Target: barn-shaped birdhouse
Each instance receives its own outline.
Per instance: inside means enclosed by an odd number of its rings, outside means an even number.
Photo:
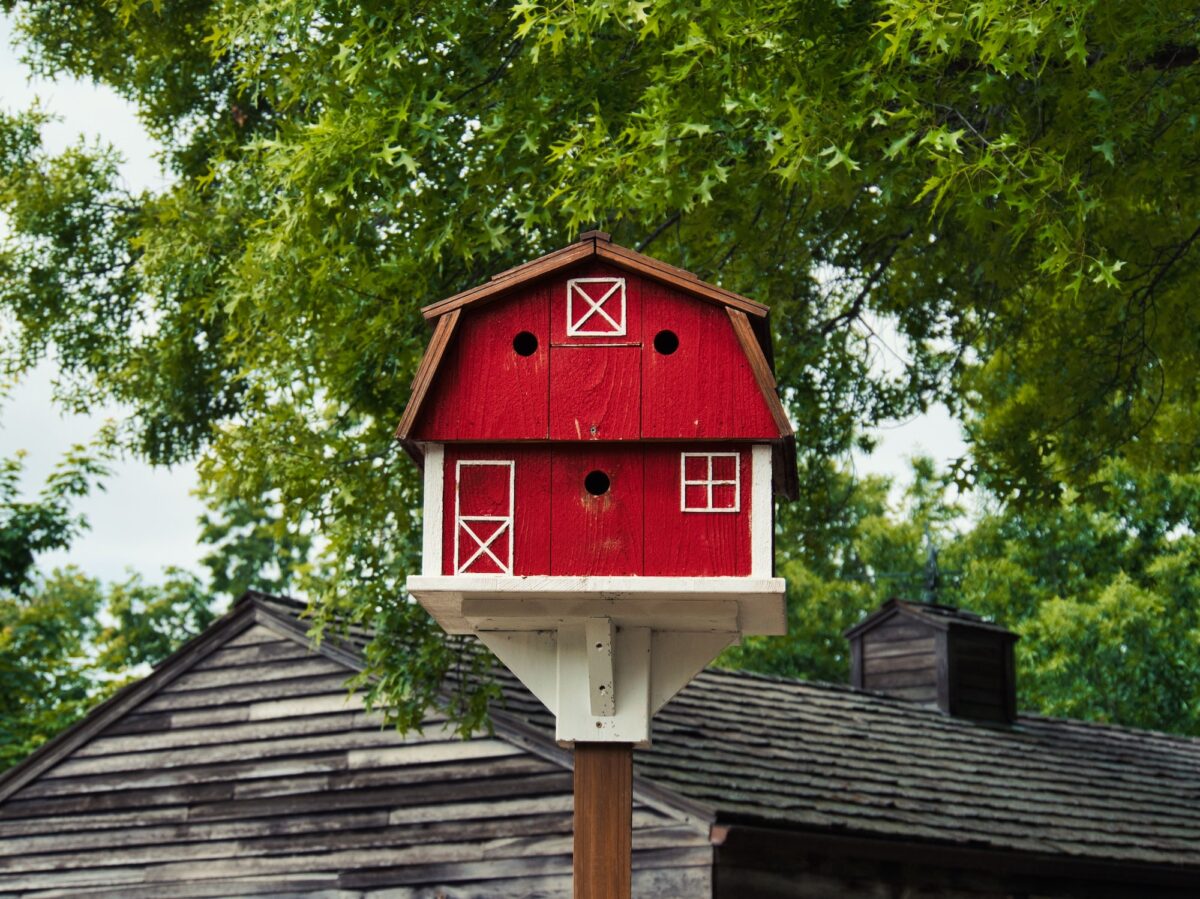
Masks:
[[[783,633],[782,583],[772,572],[773,492],[790,493],[795,474],[793,433],[775,390],[766,307],[613,243],[602,232],[588,232],[575,244],[493,277],[489,282],[425,308],[436,326],[397,435],[425,471],[423,573],[409,579],[409,589],[450,633],[478,633],[559,715],[559,739],[646,740],[649,732],[621,724],[621,685],[590,678],[586,738],[564,725],[564,675],[551,669],[552,687],[528,682],[532,655],[552,654],[550,669],[568,668],[567,632],[591,630],[587,646],[616,658],[620,643],[643,638],[660,671],[645,678],[651,712],[727,644],[746,633]],[[653,649],[691,641],[692,650]],[[591,658],[576,659],[586,674]]]

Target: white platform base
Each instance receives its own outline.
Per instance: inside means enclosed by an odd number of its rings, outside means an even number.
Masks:
[[[488,629],[530,630],[549,629],[588,617],[610,617],[619,625],[649,627],[662,630],[714,631],[731,629],[743,635],[781,635],[786,634],[785,583],[783,578],[733,577],[584,577],[471,575],[445,576],[413,575],[406,580],[407,591],[426,608],[448,634],[477,633],[482,626]]]
[[[725,648],[737,642],[743,634],[786,634],[783,578],[510,577],[466,575],[462,576],[412,576],[407,581],[408,590],[450,634],[475,633],[557,717],[556,738],[565,745],[577,741],[649,744],[651,716]]]

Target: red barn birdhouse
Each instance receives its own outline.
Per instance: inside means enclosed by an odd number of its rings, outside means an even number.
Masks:
[[[495,276],[488,282],[424,309],[436,326],[397,434],[425,470],[423,574],[409,579],[409,589],[451,633],[478,633],[521,677],[531,661],[530,635],[554,632],[557,668],[563,668],[563,629],[605,627],[619,643],[640,629],[649,643],[669,635],[704,635],[701,666],[741,633],[783,633],[782,582],[772,577],[773,492],[790,493],[795,473],[793,432],[774,388],[766,307],[588,232],[574,245]],[[585,722],[590,740],[610,731],[628,739],[630,729],[590,715]],[[609,709],[622,691],[610,684],[592,711]],[[562,705],[562,676],[554,684],[552,708]],[[566,732],[559,712],[559,739],[575,739]],[[643,686],[654,694],[653,676]]]

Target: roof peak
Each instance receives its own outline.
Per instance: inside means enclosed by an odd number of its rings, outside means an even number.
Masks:
[[[1007,634],[1015,641],[1020,638],[1003,625],[990,621],[978,614],[959,607],[938,603],[909,600],[894,597],[887,600],[878,608],[861,621],[845,630],[843,636],[851,638],[873,625],[880,623],[882,619],[898,613],[917,617],[935,627],[945,629],[953,625],[970,627]]]
[[[599,259],[615,266],[671,286],[695,298],[741,311],[757,319],[765,319],[769,311],[769,306],[700,279],[693,273],[613,242],[607,231],[584,231],[576,242],[495,274],[487,281],[447,298],[423,307],[422,314],[428,319],[433,319],[458,309],[496,299],[518,286],[590,259]]]

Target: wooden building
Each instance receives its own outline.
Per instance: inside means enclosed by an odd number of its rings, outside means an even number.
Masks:
[[[766,306],[708,283],[680,269],[611,242],[608,234],[590,230],[573,243],[424,309],[435,328],[396,435],[425,470],[423,575],[688,576],[770,577],[773,493],[789,494],[795,483],[795,436],[776,391]]]
[[[344,682],[361,664],[354,641],[310,648],[296,603],[250,594],[204,634],[0,778],[0,897],[545,897],[570,895],[571,757],[553,743],[553,722],[543,706],[510,679],[491,734],[460,742],[440,721],[429,720],[423,734],[400,738],[348,696]],[[917,682],[869,690],[709,670],[684,689],[655,719],[652,747],[636,751],[634,894],[647,897],[1193,897],[1200,894],[1200,740],[1028,715],[988,722],[942,711],[938,701],[987,675],[1006,678],[1006,665],[940,663],[937,648],[988,626],[950,611],[894,604],[850,635],[861,642],[862,679],[880,675],[879,660],[905,658],[882,675]],[[906,700],[882,691],[919,689]]]
[[[632,777],[631,746],[649,743],[651,717],[694,676],[741,636],[786,633],[785,581],[773,572],[774,494],[788,496],[796,482],[795,436],[775,387],[767,307],[589,231],[572,243],[423,309],[434,330],[420,364],[396,435],[424,473],[421,572],[409,574],[404,588],[450,636],[474,635],[554,713],[559,744],[620,743],[621,783]],[[624,822],[625,804],[607,820]],[[576,759],[582,783],[589,765]]]

